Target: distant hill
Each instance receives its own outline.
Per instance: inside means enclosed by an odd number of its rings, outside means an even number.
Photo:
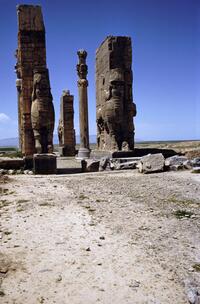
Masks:
[[[19,138],[17,137],[13,138],[10,138],[0,139],[0,147],[18,147],[19,143]],[[96,143],[96,135],[90,135],[89,139],[91,144]],[[58,144],[58,138],[57,134],[55,134],[53,140],[54,144]],[[76,136],[76,143],[79,144],[80,142],[80,136]]]

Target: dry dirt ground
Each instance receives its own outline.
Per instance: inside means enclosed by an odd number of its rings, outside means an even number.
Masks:
[[[126,171],[46,176],[22,175],[13,176],[5,183],[1,183],[0,214],[1,225],[0,230],[1,251],[0,256],[0,304],[35,304],[39,303],[76,304],[112,303],[119,304],[161,304],[174,303],[181,304],[188,303],[188,290],[192,287],[200,287],[200,175],[184,172],[170,172],[147,175],[140,174],[135,170]]]

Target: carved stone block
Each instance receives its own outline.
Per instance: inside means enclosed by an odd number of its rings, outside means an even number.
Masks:
[[[133,104],[132,89],[132,69],[131,71],[132,58],[131,37],[108,36],[96,52],[96,97],[97,101],[96,106],[97,128],[97,144],[99,150],[103,150],[118,151],[122,150],[127,151],[134,149],[134,129],[133,118],[136,114],[136,107],[134,102]]]
[[[41,7],[40,6],[26,5],[17,5],[18,27],[18,47],[16,54],[17,62],[15,67],[17,76],[16,87],[17,85],[18,99],[18,112],[20,145],[20,149],[25,156],[31,156],[36,152],[35,145],[35,140],[32,127],[31,118],[32,98],[31,98],[33,90],[33,80],[34,70],[43,68],[46,69],[46,55],[45,34],[45,30]]]

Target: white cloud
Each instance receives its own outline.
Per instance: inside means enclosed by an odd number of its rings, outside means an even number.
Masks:
[[[10,117],[4,113],[0,113],[0,123],[5,123],[9,121],[10,121]]]

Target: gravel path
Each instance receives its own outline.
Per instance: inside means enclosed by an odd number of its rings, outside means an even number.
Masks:
[[[159,304],[172,303],[183,304],[188,303],[188,292],[200,285],[200,176],[189,172],[170,172],[148,175],[143,175],[131,170],[127,171],[48,176],[31,176],[23,175],[13,176],[6,184],[0,184],[1,195],[0,202],[0,214],[1,218],[0,235],[1,246],[0,259],[0,303],[31,304],[41,303],[74,304],[114,303],[119,304]]]

